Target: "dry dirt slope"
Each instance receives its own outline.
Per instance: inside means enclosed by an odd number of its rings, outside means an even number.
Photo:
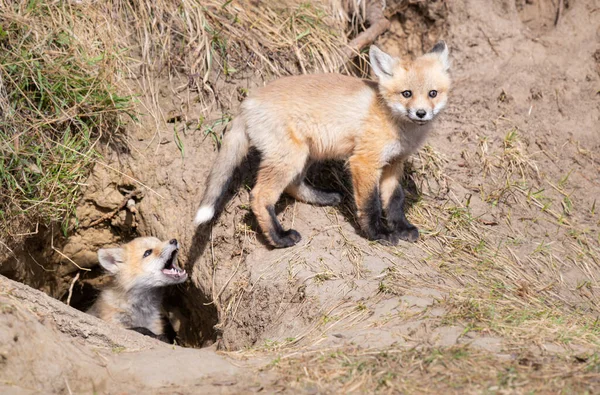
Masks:
[[[266,388],[287,390],[404,391],[509,392],[572,390],[598,390],[598,278],[600,271],[597,204],[600,137],[599,78],[600,3],[596,1],[568,1],[555,27],[556,7],[551,2],[471,1],[449,6],[446,38],[451,45],[455,85],[452,100],[427,148],[415,159],[406,179],[413,196],[408,215],[424,234],[417,244],[389,248],[369,243],[355,234],[350,202],[340,209],[318,208],[289,201],[281,207],[285,225],[295,227],[305,237],[299,246],[286,250],[270,250],[261,243],[247,214],[248,188],[241,187],[210,234],[194,234],[191,221],[214,150],[211,140],[182,132],[183,158],[173,138],[173,124],[159,123],[158,132],[150,128],[133,136],[131,158],[120,156],[121,168],[150,187],[139,205],[141,233],[181,239],[196,286],[184,291],[186,299],[180,333],[187,342],[196,344],[219,339],[222,348],[233,349],[253,345],[253,349],[229,354],[233,358],[259,360],[278,381],[264,380]],[[188,106],[188,92],[173,94],[173,82],[157,81],[163,113],[185,111],[186,119],[199,119],[201,106]],[[413,47],[399,40],[412,22],[399,17],[381,41],[389,51],[404,54]],[[95,175],[100,181],[88,191],[88,199],[96,199],[121,182],[99,168]],[[98,228],[92,237],[100,241],[109,232]],[[212,390],[241,390],[239,381],[229,386]],[[78,251],[76,257],[93,256],[93,251]],[[334,166],[339,178],[347,177]],[[219,322],[217,334],[210,328]]]

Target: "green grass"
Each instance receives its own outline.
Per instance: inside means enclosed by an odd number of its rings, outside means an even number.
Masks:
[[[16,5],[11,9],[5,9],[0,23],[0,229],[7,232],[23,232],[34,222],[60,222],[66,228],[93,160],[98,157],[96,150],[98,140],[103,137],[107,140],[119,132],[119,115],[131,113],[132,104],[130,98],[119,94],[114,82],[116,61],[114,57],[118,50],[99,38],[83,42],[75,30],[76,26],[93,22],[65,5],[53,2],[31,1],[25,5]]]

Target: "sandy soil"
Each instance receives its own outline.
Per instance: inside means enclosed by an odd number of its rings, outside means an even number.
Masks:
[[[249,160],[229,201],[214,228],[195,231],[191,222],[216,150],[211,136],[166,121],[175,117],[194,123],[203,115],[201,106],[184,87],[186,80],[157,80],[155,89],[164,118],[142,117],[142,127],[131,129],[128,152],[107,151],[107,162],[127,175],[121,177],[105,167],[96,167],[78,213],[83,228],[60,248],[82,267],[94,267],[96,248],[139,234],[179,239],[184,249],[181,260],[191,274],[191,282],[169,294],[167,302],[182,345],[213,346],[202,350],[169,347],[107,325],[45,296],[5,279],[1,279],[2,339],[0,383],[8,390],[69,391],[131,392],[144,388],[166,392],[232,392],[261,389],[291,391],[330,388],[304,384],[271,363],[284,355],[291,360],[301,353],[355,346],[378,349],[469,346],[501,359],[529,353],[533,358],[591,352],[598,347],[596,331],[587,332],[600,312],[598,216],[600,128],[600,1],[566,1],[556,24],[556,5],[551,1],[471,0],[409,8],[380,40],[382,47],[399,56],[416,53],[442,36],[450,44],[454,87],[447,111],[442,115],[428,144],[407,171],[407,187],[411,197],[407,215],[423,231],[421,241],[387,248],[357,236],[350,195],[339,209],[319,208],[283,198],[279,210],[284,226],[296,228],[304,238],[298,246],[278,251],[266,247],[248,213],[248,191],[256,161]],[[85,229],[85,225],[119,205],[125,188],[141,190],[135,217],[123,211],[113,219],[110,226]],[[55,282],[29,282],[55,297],[62,299],[77,268],[65,260]],[[332,182],[343,191],[349,185],[342,164],[317,166],[312,175],[316,184]],[[95,272],[83,274],[75,292],[87,292],[102,279]],[[235,88],[257,86],[258,78],[230,85],[231,110],[239,105]],[[182,142],[178,147],[173,131],[175,127]],[[219,356],[216,350],[241,351]],[[206,124],[219,120],[220,114],[213,114]]]

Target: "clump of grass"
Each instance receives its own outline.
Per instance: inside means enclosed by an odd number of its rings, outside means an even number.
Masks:
[[[16,232],[36,221],[48,222],[57,221],[65,225],[74,208],[91,163],[97,155],[95,149],[96,142],[103,136],[107,138],[119,132],[119,116],[131,111],[131,100],[119,94],[115,84],[116,49],[111,45],[110,38],[95,31],[93,35],[80,33],[98,23],[90,14],[86,15],[71,8],[67,4],[45,1],[32,1],[27,3],[18,2],[3,6],[3,12],[0,18],[0,145],[0,231]]]
[[[598,354],[582,355],[576,358],[562,357],[545,357],[526,353],[514,355],[510,360],[464,346],[445,348],[404,348],[392,347],[384,350],[353,348],[330,350],[307,351],[301,354],[297,352],[277,357],[277,363],[269,365],[267,369],[278,372],[280,376],[278,383],[296,391],[304,390],[332,393],[518,393],[585,392],[597,392],[599,375]]]
[[[147,70],[158,72],[183,73],[189,77],[192,85],[202,92],[210,93],[209,97],[216,93],[214,81],[219,78],[229,79],[257,72],[263,75],[271,74],[276,76],[309,71],[337,71],[345,60],[342,52],[346,39],[345,32],[346,22],[331,16],[330,5],[323,1],[305,1],[289,0],[281,2],[257,2],[246,0],[222,1],[211,0],[200,2],[186,1],[182,2],[137,0],[133,1],[112,0],[110,8],[122,17],[118,22],[122,31],[130,31],[139,45],[140,56]]]

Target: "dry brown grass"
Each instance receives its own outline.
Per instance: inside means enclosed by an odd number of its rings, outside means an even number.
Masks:
[[[272,361],[267,369],[277,372],[282,378],[276,383],[292,391],[315,391],[327,393],[461,393],[593,393],[600,390],[600,367],[598,354],[580,355],[576,357],[542,356],[527,353],[500,357],[464,346],[441,349],[434,348],[406,349],[393,347],[383,350],[375,350],[355,348],[331,349],[282,355]]]
[[[142,60],[151,65],[160,65],[164,63],[176,69],[200,75],[203,82],[207,82],[211,73],[222,73],[227,76],[232,75],[246,67],[261,69],[266,66],[276,75],[283,74],[288,60],[295,63],[303,70],[333,71],[341,66],[339,52],[344,43],[343,31],[344,25],[334,20],[327,3],[292,1],[281,2],[223,1],[208,1],[200,3],[185,1],[180,4],[167,1],[140,1],[131,3],[114,1],[120,12],[135,29],[136,40],[141,44]]]
[[[109,9],[120,17],[115,24],[126,35],[134,38],[136,59],[142,69],[131,69],[134,75],[146,77],[140,83],[144,94],[154,96],[152,79],[158,76],[180,76],[189,80],[188,85],[200,92],[199,99],[206,107],[207,111],[214,110],[214,104],[231,105],[225,98],[231,96],[221,82],[253,75],[265,79],[275,76],[316,71],[327,72],[336,71],[344,65],[342,50],[346,42],[344,21],[332,16],[332,5],[319,1],[305,2],[293,0],[281,2],[256,2],[247,0],[194,2],[148,1],[141,0],[130,2],[112,0]],[[159,108],[148,108],[157,117],[162,117]],[[156,99],[151,106],[157,106]]]

